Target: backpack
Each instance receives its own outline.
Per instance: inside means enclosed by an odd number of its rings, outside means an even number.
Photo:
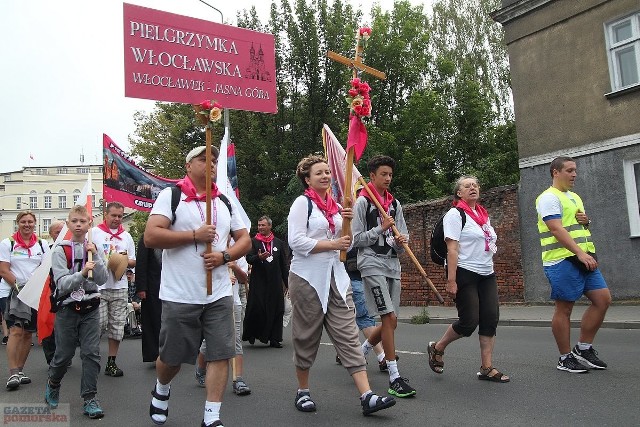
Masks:
[[[175,214],[177,207],[181,200],[180,201],[181,192],[180,188],[174,186],[170,188],[172,192],[171,203],[172,219],[171,224],[173,225],[176,220],[176,214]],[[231,203],[227,197],[224,194],[220,193],[216,196],[227,206],[230,216],[232,213],[232,207]]]
[[[447,257],[447,247],[444,235],[443,221],[444,217],[448,211],[447,210],[439,219],[433,227],[430,240],[430,255],[433,262],[439,265],[443,265],[444,267]],[[464,228],[466,221],[466,214],[462,208],[456,208],[461,215],[462,225],[461,229]]]
[[[10,243],[10,252],[12,252],[14,248],[15,242],[14,238],[13,237],[9,237]],[[45,252],[42,239],[38,239],[38,242],[41,248],[43,255]]]

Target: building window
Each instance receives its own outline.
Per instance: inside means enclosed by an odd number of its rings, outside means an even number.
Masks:
[[[18,231],[18,224],[16,220],[13,220],[13,227],[14,233]]]
[[[623,162],[625,187],[629,220],[630,232],[630,237],[640,237],[640,159],[636,159],[634,160],[626,160]]]
[[[43,231],[47,233],[47,234],[49,233],[49,229],[51,225],[52,220],[50,219],[44,218],[43,220],[42,218],[42,223]]]
[[[625,89],[640,84],[640,11],[634,14],[609,23],[605,25],[605,30],[608,52],[610,74],[612,90],[615,91]]]
[[[22,201],[20,196],[17,196],[16,199],[16,209],[20,210],[21,208],[22,210]]]
[[[78,204],[78,200],[80,195],[80,190],[76,189],[75,191],[74,189],[73,200],[73,204],[76,205]]]
[[[30,192],[29,203],[30,209],[38,209],[38,199],[36,191],[32,191]]]
[[[44,208],[47,209],[51,209],[52,207],[52,196],[48,195],[45,195],[44,198]]]
[[[64,190],[60,190],[58,198],[58,204],[59,209],[66,209],[67,207],[67,198]]]

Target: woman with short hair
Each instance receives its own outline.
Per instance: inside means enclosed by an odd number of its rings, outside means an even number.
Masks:
[[[2,279],[0,283],[0,290],[9,291],[6,310],[6,322],[9,329],[9,338],[7,344],[7,359],[9,370],[9,377],[6,384],[7,390],[16,390],[22,385],[31,383],[31,379],[24,373],[24,367],[32,345],[32,333],[36,331],[37,323],[37,311],[28,306],[18,298],[18,294],[41,263],[45,255],[49,250],[49,245],[39,239],[35,232],[36,218],[32,211],[19,212],[16,218],[18,229],[11,237],[0,241],[0,275]]]
[[[450,343],[463,337],[468,337],[478,328],[481,358],[481,368],[477,375],[478,379],[502,383],[509,382],[510,378],[493,367],[492,356],[499,317],[498,289],[493,266],[493,256],[497,250],[496,243],[497,237],[495,231],[491,225],[487,210],[478,202],[480,195],[480,187],[476,176],[464,175],[457,180],[454,187],[454,205],[446,214],[443,220],[444,235],[447,246],[446,270],[447,276],[446,290],[455,302],[458,313],[458,320],[449,326],[440,341],[428,343],[429,367],[440,375],[444,369],[443,355],[446,348]]]

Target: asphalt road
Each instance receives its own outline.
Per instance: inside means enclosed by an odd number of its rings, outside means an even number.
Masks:
[[[378,425],[413,426],[433,425],[444,426],[472,425],[477,426],[635,426],[640,425],[640,330],[601,329],[595,346],[611,369],[579,375],[556,370],[557,352],[549,328],[517,327],[500,327],[494,355],[494,365],[513,378],[507,385],[476,380],[476,373],[480,367],[477,335],[457,341],[446,350],[444,375],[437,375],[428,368],[426,352],[427,341],[439,338],[447,326],[399,324],[396,337],[401,375],[407,377],[418,392],[416,398],[400,399],[396,406],[368,417],[362,417],[356,388],[344,369],[334,363],[335,353],[325,333],[311,377],[311,391],[319,411],[310,414],[298,412],[293,404],[296,387],[289,327],[285,331],[284,349],[275,349],[258,344],[245,346],[245,379],[253,391],[251,395],[242,397],[233,395],[229,384],[222,410],[222,419],[226,426],[374,426]],[[148,416],[151,389],[155,381],[155,371],[150,363],[141,363],[140,340],[124,340],[117,362],[124,371],[124,377],[112,378],[100,374],[98,388],[105,415],[102,420],[90,420],[83,416],[79,389],[81,362],[77,354],[63,382],[60,401],[71,404],[71,426],[96,425],[102,427],[153,426]],[[205,397],[204,389],[198,387],[193,376],[193,366],[185,365],[172,384],[168,426],[200,426]],[[25,369],[34,382],[12,392],[0,388],[0,403],[17,403],[42,402],[46,377],[46,365],[41,349],[35,345]],[[375,358],[371,354],[369,375],[372,388],[380,394],[388,388],[388,375],[379,372]],[[3,351],[0,360],[0,372],[7,372],[6,356]],[[103,368],[107,342],[102,339]],[[572,335],[574,343],[579,332],[574,329]]]

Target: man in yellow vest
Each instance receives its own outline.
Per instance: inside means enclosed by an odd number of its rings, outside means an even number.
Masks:
[[[556,369],[573,373],[586,373],[590,369],[606,369],[608,365],[597,357],[597,353],[592,345],[594,338],[602,323],[611,301],[611,296],[604,279],[600,272],[589,228],[591,221],[586,214],[581,198],[575,193],[571,192],[577,175],[575,161],[569,157],[558,157],[551,162],[550,169],[553,184],[536,199],[536,207],[538,215],[538,228],[541,246],[544,272],[551,285],[551,297],[555,302],[555,310],[552,321],[552,330],[561,356]],[[583,294],[592,302],[582,317],[579,342],[571,350],[570,325],[570,317],[574,304]]]

